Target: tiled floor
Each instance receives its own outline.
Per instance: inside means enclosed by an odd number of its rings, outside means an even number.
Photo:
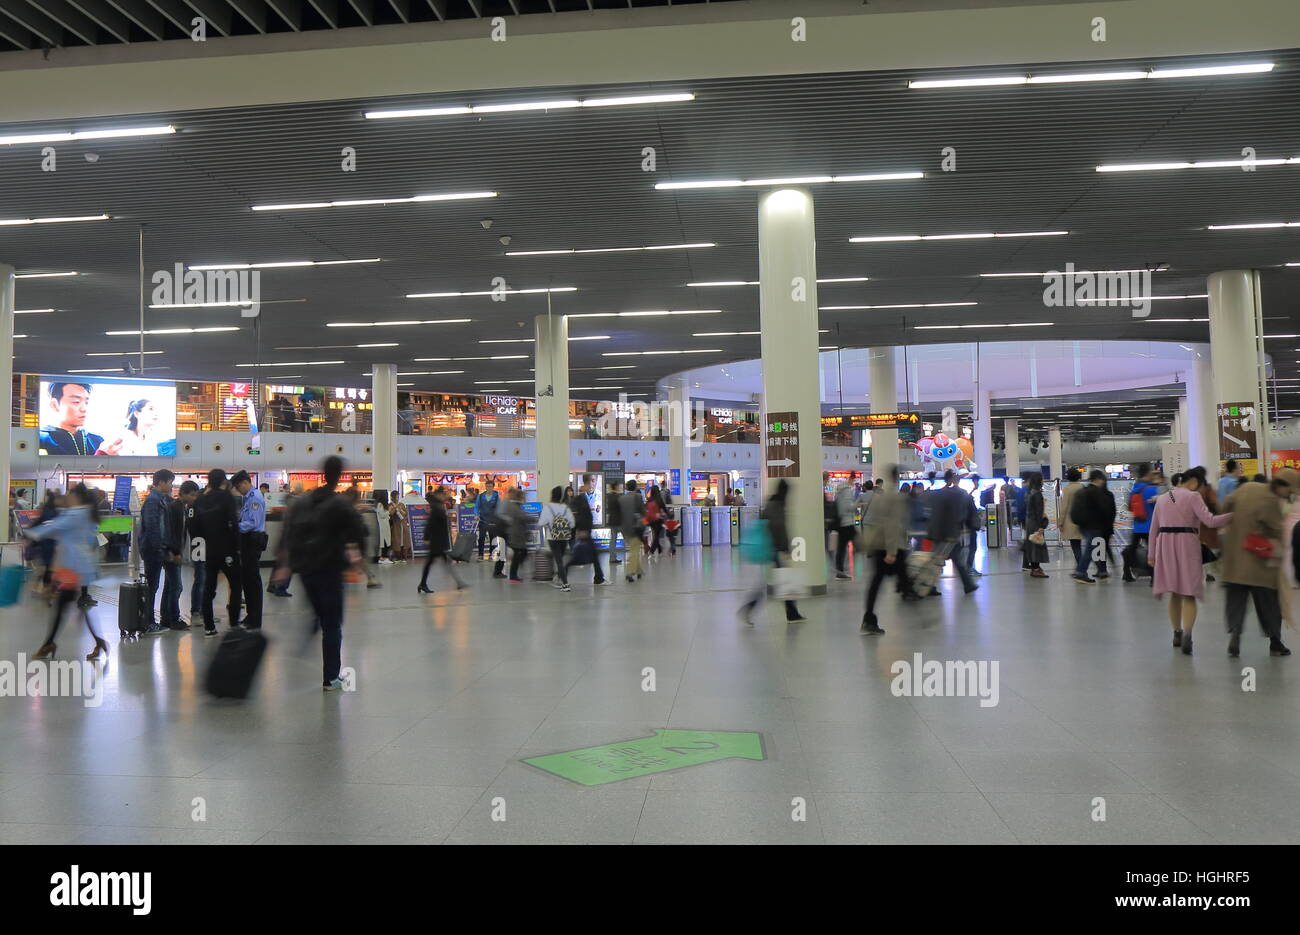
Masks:
[[[1294,842],[1300,839],[1299,661],[1270,657],[1252,622],[1240,661],[1225,656],[1221,597],[1212,584],[1190,660],[1170,648],[1164,610],[1142,585],[1077,585],[1059,568],[1047,582],[1022,578],[1016,553],[996,552],[980,592],[966,599],[955,580],[944,579],[943,596],[913,606],[882,598],[883,638],[858,635],[864,581],[832,582],[830,596],[804,602],[808,623],[788,627],[775,606],[750,630],[733,613],[754,573],[732,549],[693,550],[655,562],[637,585],[575,583],[573,593],[488,579],[485,565],[470,568],[473,590],[416,595],[417,565],[378,568],[383,590],[350,592],[343,661],[357,671],[355,693],[321,693],[318,643],[308,642],[300,600],[268,600],[270,648],[253,701],[210,702],[198,688],[213,645],[194,631],[114,646],[103,705],[87,709],[79,699],[0,698],[0,843],[653,843]],[[640,737],[664,727],[760,731],[767,760],[732,759],[594,787],[582,787],[523,764],[526,757]],[[998,661],[999,704],[985,708],[972,697],[912,698],[892,695],[890,664],[920,651],[926,659]],[[30,603],[0,613],[0,659],[13,660],[41,644],[46,612]],[[87,636],[65,623],[61,656],[90,647]],[[1254,667],[1258,689],[1242,691],[1243,667]],[[656,691],[642,690],[645,668],[654,668]],[[115,632],[107,601],[100,615]]]

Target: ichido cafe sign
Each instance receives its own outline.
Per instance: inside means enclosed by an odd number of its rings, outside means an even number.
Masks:
[[[772,478],[800,477],[799,412],[769,412],[766,420],[765,459],[768,475]],[[819,424],[816,431],[820,431]]]

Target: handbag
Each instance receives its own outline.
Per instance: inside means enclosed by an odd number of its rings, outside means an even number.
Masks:
[[[80,587],[80,577],[77,572],[65,567],[56,567],[53,571],[51,577],[56,589],[63,591],[74,590]]]
[[[1266,560],[1274,557],[1274,546],[1271,540],[1259,533],[1250,533],[1244,539],[1242,545],[1243,549],[1258,558]]]
[[[773,598],[780,600],[797,600],[806,596],[806,591],[801,570],[793,567],[774,567],[771,572],[771,590]]]
[[[1204,544],[1201,544],[1201,560],[1202,564],[1208,564],[1216,561],[1218,557],[1209,547]]]
[[[1045,545],[1046,540],[1044,532],[1042,530],[1038,530],[1028,536],[1028,541],[1036,545]]]

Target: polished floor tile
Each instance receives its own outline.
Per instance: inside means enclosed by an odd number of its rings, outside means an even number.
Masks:
[[[1142,585],[1078,588],[1061,566],[1044,582],[1021,575],[1016,552],[993,553],[978,593],[964,597],[955,578],[943,578],[941,598],[905,605],[886,589],[878,609],[885,636],[858,633],[865,580],[831,582],[828,595],[803,601],[807,623],[786,624],[779,604],[768,603],[746,627],[734,613],[755,575],[733,549],[717,548],[650,562],[643,581],[597,589],[577,578],[573,592],[490,580],[490,565],[470,565],[471,590],[417,596],[418,566],[378,567],[382,590],[348,589],[344,653],[357,690],[328,695],[319,691],[319,642],[311,634],[302,597],[268,603],[266,629],[272,640],[253,698],[243,702],[211,701],[201,688],[215,646],[196,630],[113,645],[99,705],[76,698],[0,697],[0,843],[186,844],[573,843],[1296,843],[1300,829],[1291,804],[1300,793],[1300,663],[1268,657],[1253,637],[1234,661],[1223,652],[1223,594],[1209,587],[1191,659],[1171,650],[1163,609]],[[752,731],[761,735],[764,759],[724,759],[588,787],[528,765],[523,759],[649,737],[659,729]],[[44,637],[45,609],[20,606],[0,611],[0,660],[32,652]],[[968,665],[997,663],[996,705],[982,706]],[[918,656],[939,667],[937,680],[901,677]],[[65,625],[60,656],[89,643],[85,633]],[[105,588],[97,617],[111,622],[113,588]],[[1253,668],[1254,691],[1243,690],[1243,667]]]

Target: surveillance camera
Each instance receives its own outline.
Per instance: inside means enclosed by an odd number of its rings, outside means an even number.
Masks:
[[[510,245],[512,238],[510,235],[503,235],[498,238],[500,243],[503,245]]]
[[[478,221],[483,229],[490,229],[494,222],[492,218],[485,218]]]

